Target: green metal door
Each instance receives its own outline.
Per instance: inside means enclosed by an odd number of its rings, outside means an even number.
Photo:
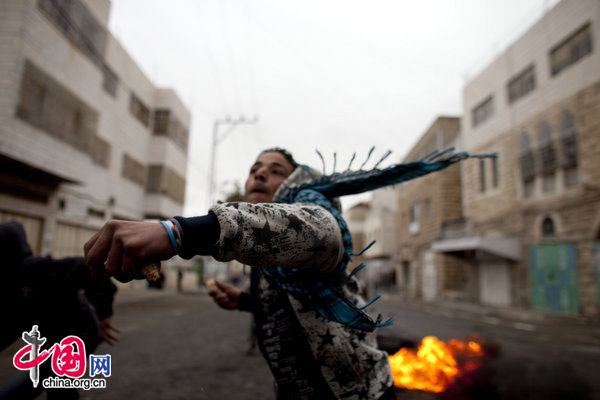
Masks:
[[[576,252],[574,244],[550,244],[546,245],[530,246],[530,265],[532,289],[532,308],[537,311],[549,311],[562,312],[575,315],[579,313],[579,298],[577,280],[577,273]]]

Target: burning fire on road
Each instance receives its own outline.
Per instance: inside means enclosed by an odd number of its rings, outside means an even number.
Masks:
[[[443,391],[457,379],[466,374],[477,369],[482,365],[484,356],[483,343],[479,337],[473,336],[464,341],[454,339],[444,342],[433,336],[423,338],[417,350],[402,348],[393,355],[389,356],[390,363],[395,386],[399,388],[410,389],[439,393]]]

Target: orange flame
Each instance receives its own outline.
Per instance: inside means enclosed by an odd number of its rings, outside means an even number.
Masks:
[[[465,342],[455,339],[444,342],[433,336],[423,338],[417,351],[403,348],[389,358],[395,386],[410,389],[415,389],[439,393],[443,391],[459,374],[476,369],[480,366],[483,353],[482,345],[477,342],[478,338],[474,337]]]

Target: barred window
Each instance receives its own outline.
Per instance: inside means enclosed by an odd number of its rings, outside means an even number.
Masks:
[[[97,129],[98,113],[73,94],[65,87],[32,63],[27,60],[24,65],[23,69],[18,103],[16,111],[16,116],[52,136],[84,152],[89,153],[92,139]]]
[[[159,109],[154,111],[154,118],[153,133],[159,135],[167,135],[169,127],[170,111],[168,110]]]
[[[533,197],[535,186],[535,176],[536,172],[535,163],[535,154],[531,147],[531,139],[530,134],[526,131],[521,133],[520,142],[520,148],[519,163],[523,187],[523,193],[525,198]]]
[[[566,110],[562,113],[559,125],[559,133],[562,150],[561,166],[566,169],[576,167],[578,163],[577,138],[576,132],[575,119],[574,115],[570,111]]]
[[[472,124],[474,128],[479,125],[488,119],[493,115],[493,98],[494,97],[490,96],[472,110]]]
[[[550,62],[552,75],[555,76],[592,52],[592,43],[590,25],[589,23],[568,37],[554,48],[550,52]]]
[[[557,160],[556,153],[552,137],[552,130],[550,124],[544,121],[538,128],[538,134],[539,150],[541,165],[541,172],[546,175],[553,174],[557,166]]]
[[[185,151],[187,151],[189,133],[179,121],[175,117],[171,111],[167,109],[158,109],[154,111],[154,124],[153,131],[155,135],[161,135],[168,136],[174,143]]]
[[[94,63],[99,66],[103,66],[104,53],[108,35],[107,32],[87,8],[81,0],[58,1],[54,0],[38,0],[38,7],[53,24],[86,56]]]
[[[520,98],[524,96],[535,89],[535,77],[533,64],[524,71],[510,81],[507,86],[509,104]]]
[[[535,160],[533,151],[528,151],[528,152],[521,154],[519,159],[522,179],[525,182],[529,181],[534,179],[535,175]]]

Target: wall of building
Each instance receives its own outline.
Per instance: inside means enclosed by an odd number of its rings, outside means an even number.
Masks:
[[[555,77],[552,76],[549,64],[549,52],[559,44],[570,34],[589,22],[593,22],[591,26],[594,38],[600,37],[600,27],[597,23],[600,5],[596,0],[563,0],[552,9],[465,86],[463,96],[463,107],[464,113],[462,126],[463,136],[462,140],[466,150],[470,151],[483,147],[497,136],[528,120],[531,116],[543,111],[563,98],[573,94],[595,82],[600,68],[600,53],[595,51]],[[536,76],[536,90],[510,104],[507,95],[507,82],[530,65],[534,65]],[[494,99],[494,117],[474,128],[472,110],[481,102],[491,94]],[[593,40],[593,46],[597,48],[597,40]]]
[[[460,290],[465,284],[463,262],[449,255],[435,253],[432,249],[432,243],[441,237],[443,224],[447,221],[458,219],[462,216],[461,201],[460,168],[456,165],[436,173],[398,185],[397,193],[398,199],[397,276],[404,280],[408,278],[409,282],[398,281],[408,297],[415,297],[433,300],[448,297],[461,297]],[[405,158],[404,162],[417,161],[436,150],[440,151],[456,145],[460,128],[458,117],[439,117],[427,130]],[[406,277],[407,267],[410,272]]]
[[[482,167],[478,160],[467,161],[461,164],[462,177],[463,211],[473,222],[473,234],[485,237],[519,237],[522,241],[522,259],[510,267],[511,305],[546,312],[563,312],[590,317],[598,317],[597,273],[594,268],[594,244],[598,236],[597,226],[589,223],[600,220],[600,185],[598,180],[600,161],[600,53],[598,46],[600,35],[600,4],[595,1],[576,1],[566,0],[559,3],[464,88],[464,112],[462,140],[467,150],[473,153],[497,152],[499,179],[497,187],[493,185],[491,159],[484,160],[485,187],[482,191]],[[538,285],[544,273],[552,274],[551,268],[537,265],[531,257],[538,250],[544,255],[553,245],[565,251],[573,247],[572,288]],[[591,38],[591,50],[558,73],[553,73],[552,54],[584,27]],[[566,112],[572,113],[575,122],[576,168],[564,167],[566,146],[560,132],[561,120]],[[510,84],[520,72],[530,67],[534,70],[535,83],[531,90],[511,101],[508,96]],[[544,144],[539,133],[544,122],[550,127],[551,148],[556,158],[555,166],[550,169],[544,166]],[[569,301],[575,308],[552,308],[553,295],[536,290],[555,290],[565,297],[567,289],[572,291]],[[523,138],[525,132],[529,134],[532,165],[532,179],[526,178],[527,169],[522,167],[525,152]],[[475,111],[489,95],[494,99],[489,117],[475,123]],[[542,225],[545,218],[551,219],[555,227],[555,235],[548,237],[542,235]]]
[[[61,256],[82,254],[82,245],[100,225],[110,218],[136,219],[164,217],[180,214],[183,208],[190,115],[186,107],[172,89],[157,89],[107,29],[110,1],[77,0],[57,3],[47,0],[5,0],[0,6],[0,63],[3,73],[0,77],[0,153],[1,162],[18,165],[19,169],[10,176],[5,170],[0,178],[0,214],[3,219],[20,219],[28,222],[28,233],[34,242],[37,253]],[[36,187],[43,176],[50,177],[54,183],[35,196],[22,193],[26,186]],[[159,133],[154,124],[157,110],[165,112],[164,127]],[[149,182],[157,183],[158,190],[149,190]],[[52,7],[67,7],[59,13]]]

